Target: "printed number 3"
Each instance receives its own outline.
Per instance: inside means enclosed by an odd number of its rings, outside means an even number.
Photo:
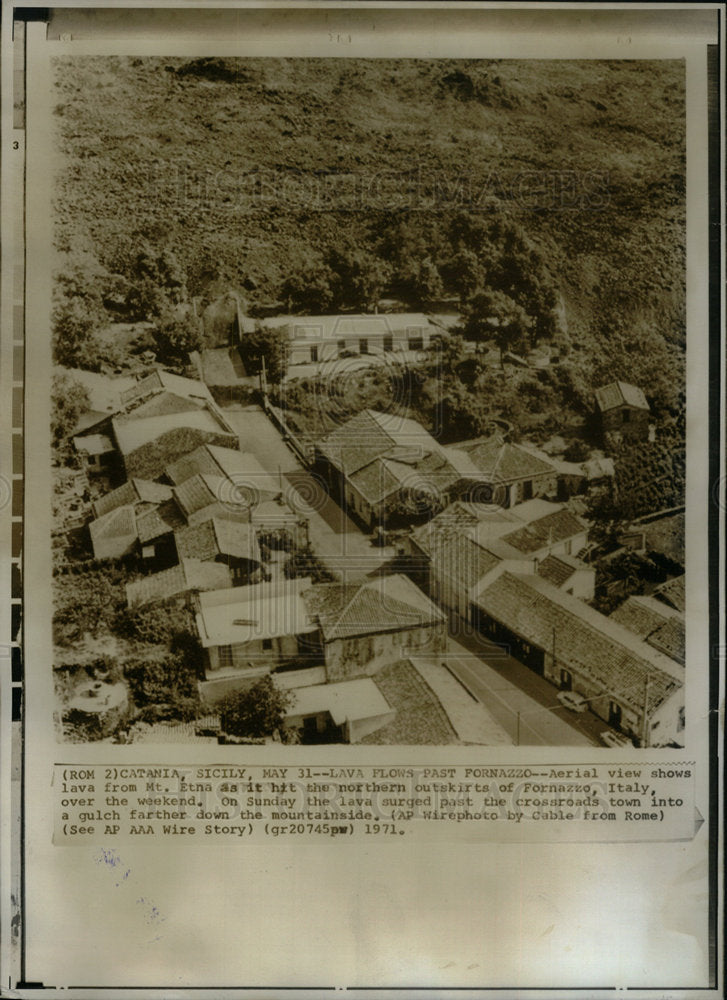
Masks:
[[[19,143],[16,139],[13,143],[12,148],[15,150],[19,149]]]

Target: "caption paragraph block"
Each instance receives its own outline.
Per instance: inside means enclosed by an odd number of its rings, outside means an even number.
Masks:
[[[111,844],[142,839],[194,843],[236,843],[299,839],[376,839],[384,841],[422,839],[554,841],[658,841],[692,839],[701,821],[694,804],[694,764],[635,764],[504,766],[302,766],[276,767],[221,765],[54,765],[53,780],[55,845]]]

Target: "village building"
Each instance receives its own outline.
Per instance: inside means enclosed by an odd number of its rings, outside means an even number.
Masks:
[[[138,536],[135,511],[133,504],[127,504],[115,508],[98,518],[90,522],[89,529],[94,558],[98,560],[121,559],[136,552],[138,545]]]
[[[642,390],[638,387],[622,381],[615,381],[595,390],[596,409],[603,435],[616,435],[623,438],[639,440],[647,440],[649,436],[650,407]]]
[[[238,439],[204,383],[160,370],[156,370],[120,394],[121,407],[114,412],[101,416],[98,422],[73,437],[74,445],[88,472],[94,473],[102,471],[117,479],[129,478],[156,479],[164,466],[204,443],[238,448]]]
[[[645,595],[635,595],[628,598],[621,606],[611,613],[610,618],[627,628],[653,647],[684,666],[685,660],[685,618],[684,613],[653,597]]]
[[[310,614],[319,624],[324,653],[327,679],[331,681],[372,674],[385,665],[415,655],[435,655],[446,649],[446,620],[439,608],[404,575],[397,574],[347,583],[318,584],[304,594]]]
[[[487,490],[481,490],[477,497],[484,502],[495,503],[504,508],[508,508],[531,499],[541,497],[557,498],[558,492],[558,471],[556,465],[543,453],[505,441],[501,435],[497,435],[460,442],[452,447],[467,455],[488,485]]]
[[[332,494],[349,513],[370,529],[397,520],[409,523],[425,520],[438,512],[455,495],[465,498],[482,487],[484,478],[466,454],[440,445],[426,430],[413,420],[394,414],[387,414],[372,410],[364,410],[315,445],[316,465]]]
[[[676,577],[661,584],[654,590],[653,595],[656,599],[681,612],[684,613],[686,608],[685,591],[685,576],[683,575]]]
[[[471,622],[490,640],[507,646],[513,656],[563,690],[574,690],[586,699],[592,711],[614,728],[627,734],[644,746],[682,746],[684,738],[684,667],[645,642],[622,625],[554,586],[538,575],[525,575],[506,572],[476,594],[471,607]]]
[[[183,528],[175,533],[176,548],[179,560],[190,559],[222,563],[229,569],[234,585],[260,582],[262,560],[255,530],[251,524],[238,522],[223,518],[213,517],[201,523]]]
[[[503,572],[538,573],[559,588],[583,599],[592,599],[595,586],[595,570],[577,558],[587,543],[587,525],[565,506],[537,499],[506,510],[483,504],[455,502],[427,524],[414,529],[401,543],[412,578],[441,606],[465,619],[469,616],[470,604],[477,589],[488,585]]]
[[[288,492],[281,481],[262,467],[254,455],[232,449],[207,445],[197,448],[165,468],[165,478],[173,484],[174,497],[189,524],[195,524],[216,516],[248,522],[255,525],[260,535],[287,537],[295,546],[305,547],[308,540],[308,521],[300,512],[293,510],[287,501]]]
[[[302,670],[323,665],[319,626],[311,616],[302,594],[311,587],[310,578],[245,586],[199,594],[196,599],[196,624],[205,659],[205,679],[200,684],[200,692],[206,701],[215,702],[233,690],[248,687],[262,676],[280,669]],[[319,682],[325,680],[325,671],[320,671]]]
[[[121,506],[132,504],[136,513],[141,514],[154,509],[172,497],[171,487],[149,480],[132,478],[117,488],[97,498],[92,504],[93,515],[97,518]]]
[[[232,574],[227,566],[197,559],[182,559],[179,564],[157,573],[152,574],[127,584],[125,588],[128,607],[133,608],[155,603],[183,605],[191,605],[193,594],[202,591],[230,588],[233,584]]]
[[[446,648],[446,624],[444,614],[406,577],[394,575],[345,584],[337,583],[312,585],[309,579],[265,583],[200,594],[196,600],[198,633],[205,653],[205,679],[200,688],[207,700],[216,700],[235,688],[245,687],[266,673],[284,671],[292,677],[303,676],[306,684],[339,681],[373,674],[383,666],[414,655],[436,655]]]
[[[378,313],[311,316],[278,316],[258,320],[262,327],[282,330],[290,341],[290,365],[317,363],[355,355],[372,358],[394,352],[405,354],[426,350],[443,331],[422,314],[391,314]]]
[[[301,730],[302,742],[320,742],[322,735],[337,742],[355,743],[393,721],[396,714],[371,678],[358,678],[337,683],[312,685],[293,689],[293,701],[285,714],[285,727]]]

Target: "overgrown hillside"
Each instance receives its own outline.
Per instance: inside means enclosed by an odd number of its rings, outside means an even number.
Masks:
[[[560,293],[571,340],[578,343],[603,334],[604,317],[621,314],[677,344],[683,343],[685,138],[684,133],[684,65],[680,62],[245,59],[241,60],[80,57],[56,62],[59,162],[55,191],[56,241],[61,269],[82,260],[87,273],[97,267],[132,281],[140,243],[177,256],[190,294],[208,297],[231,285],[246,288],[252,305],[280,299],[288,277],[318,263],[332,248],[355,247],[386,259],[405,230],[407,239],[436,264],[462,210],[488,224],[512,221],[533,245],[537,262]]]

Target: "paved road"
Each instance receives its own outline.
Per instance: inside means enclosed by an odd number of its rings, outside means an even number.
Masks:
[[[393,549],[374,546],[369,539],[328,494],[323,483],[306,470],[284,441],[279,431],[260,407],[250,406],[245,408],[225,407],[225,416],[239,437],[241,450],[254,454],[266,470],[277,477],[291,507],[309,520],[310,545],[334,575],[340,578],[356,578],[376,571],[394,556]]]
[[[464,657],[448,654],[447,664],[455,675],[478,697],[517,745],[590,746],[592,741],[558,717],[557,710],[559,704],[554,698],[552,710],[536,701],[514,684],[506,680],[483,661],[477,661],[472,655]]]
[[[521,743],[528,745],[545,743],[551,745],[602,745],[598,735],[609,728],[606,723],[591,712],[575,713],[562,706],[557,700],[558,688],[513,657],[501,646],[491,642],[460,619],[455,619],[450,626],[450,650],[455,653],[463,671],[461,679],[466,682],[468,677],[477,677],[499,706],[499,716],[490,702],[485,702],[496,717],[513,737],[517,737],[517,712],[520,711]]]

